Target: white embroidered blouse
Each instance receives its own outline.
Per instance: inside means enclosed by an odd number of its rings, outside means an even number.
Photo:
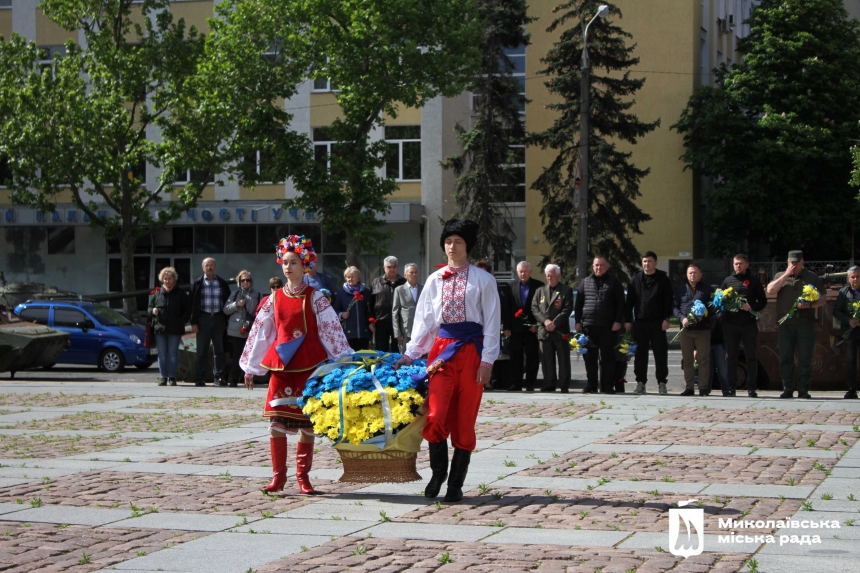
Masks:
[[[481,366],[491,367],[499,354],[500,344],[501,310],[496,281],[492,275],[472,265],[466,265],[456,269],[446,266],[430,275],[418,300],[415,312],[414,327],[404,356],[410,359],[416,359],[430,351],[441,325],[459,322],[474,322],[483,325],[483,350],[481,358]],[[441,278],[447,273],[450,277],[446,279]]]
[[[263,375],[268,371],[261,366],[261,362],[276,338],[277,332],[274,321],[274,306],[271,294],[257,314],[254,324],[251,329],[241,358],[239,362],[241,369],[246,373],[258,376]],[[344,354],[353,353],[352,349],[348,343],[336,313],[325,296],[319,291],[314,291],[312,308],[317,320],[319,339],[325,349],[329,359],[334,359]]]

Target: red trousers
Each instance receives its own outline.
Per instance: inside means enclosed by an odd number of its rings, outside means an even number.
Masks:
[[[470,343],[461,348],[443,368],[432,375],[429,381],[427,420],[422,435],[428,442],[435,443],[446,441],[450,434],[454,448],[472,451],[476,448],[475,425],[483,392],[483,386],[477,383],[477,374],[481,360],[474,344]],[[432,363],[438,355],[445,347],[454,342],[455,339],[437,338],[428,357],[428,365]]]

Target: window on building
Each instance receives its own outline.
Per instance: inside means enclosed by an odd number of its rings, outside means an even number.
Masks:
[[[46,72],[50,72],[53,76],[54,63],[57,58],[65,54],[65,46],[61,45],[45,45],[37,47],[42,53],[38,64],[43,73]]]
[[[0,0],[0,9],[11,9],[12,7],[12,0]]]
[[[513,169],[513,175],[514,179],[509,186],[501,192],[498,200],[505,202],[525,202],[526,186],[525,161],[525,145],[510,145],[510,155],[512,163],[508,165]]]
[[[421,181],[421,133],[420,124],[411,126],[385,126],[385,139],[388,144],[388,152],[386,160],[386,177],[400,181]]]
[[[21,311],[20,316],[23,320],[39,324],[46,325],[48,324],[48,319],[49,309],[45,307],[31,307]]]
[[[314,80],[313,85],[313,91],[318,92],[326,92],[337,91],[335,84],[328,78],[319,78]]]
[[[217,254],[225,252],[225,229],[223,225],[216,225],[212,226],[204,225],[193,226],[194,234],[194,251],[198,254]]]
[[[127,171],[127,176],[132,180],[136,180],[144,184],[146,183],[146,164],[145,160],[142,160],[135,165],[129,167]]]
[[[273,173],[274,161],[274,157],[271,155],[258,150],[249,155],[245,156],[245,162],[244,169],[248,176],[254,175],[258,183],[282,183]]]
[[[323,127],[313,128],[312,132],[314,148],[314,153],[316,161],[326,166],[329,171],[333,170],[332,159],[336,160],[339,155],[341,146],[335,141],[329,130]],[[336,169],[332,173],[336,173]]]
[[[188,169],[178,171],[175,180],[175,184],[183,184],[191,182],[204,182],[209,174],[207,170]],[[214,182],[210,180],[206,184],[211,184]]]
[[[48,255],[66,254],[75,254],[75,226],[69,226],[67,227],[51,227],[47,229]]]
[[[277,245],[280,239],[290,234],[290,226],[286,224],[278,225],[257,225],[257,252],[262,254],[267,253],[274,253]]]
[[[252,225],[226,225],[226,237],[227,253],[250,254],[256,253],[257,245],[257,239],[256,226]]]
[[[134,250],[134,254],[148,254],[152,253],[153,247],[153,239],[150,233],[147,233],[137,239]],[[121,253],[120,242],[119,238],[107,238],[107,246],[109,254],[117,254]]]
[[[173,248],[172,253],[183,254],[192,253],[194,236],[193,227],[189,226],[176,226],[172,228],[173,241],[172,248]]]
[[[519,106],[520,113],[525,113],[525,103],[526,87],[525,83],[526,73],[526,50],[525,45],[521,45],[514,48],[507,48],[503,50],[514,66],[511,73],[518,83],[520,87],[519,92],[520,97]]]

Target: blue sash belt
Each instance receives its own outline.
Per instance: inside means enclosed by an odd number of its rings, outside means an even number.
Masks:
[[[424,382],[434,373],[444,366],[446,362],[450,361],[457,352],[466,345],[470,343],[474,344],[480,357],[483,350],[482,338],[483,334],[483,326],[474,322],[442,324],[436,337],[440,338],[455,339],[455,341],[444,348],[432,363],[428,365],[425,372],[413,376],[413,380],[420,385]]]

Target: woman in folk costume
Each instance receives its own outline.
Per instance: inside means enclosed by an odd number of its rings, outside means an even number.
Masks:
[[[280,240],[276,250],[277,258],[286,278],[286,284],[271,294],[258,312],[240,361],[246,387],[253,390],[255,375],[262,375],[269,369],[271,375],[263,416],[269,418],[270,444],[274,478],[263,490],[269,492],[282,491],[286,483],[287,434],[299,434],[296,452],[296,479],[302,494],[317,494],[309,480],[313,457],[314,439],[311,422],[297,405],[297,398],[301,396],[308,377],[319,364],[328,358],[332,359],[352,351],[344,335],[337,315],[324,295],[303,282],[303,276],[315,265],[316,255],[311,241],[303,236],[292,235]]]
[[[428,352],[429,391],[427,401],[427,414],[423,437],[428,441],[432,476],[425,490],[426,498],[435,498],[447,476],[446,502],[459,502],[463,496],[462,488],[468,469],[471,453],[476,445],[475,425],[484,387],[489,384],[493,363],[499,354],[500,332],[500,303],[495,279],[491,274],[469,264],[468,254],[477,240],[478,224],[470,220],[452,219],[446,223],[439,243],[448,257],[448,265],[429,276],[417,305],[411,339],[399,364],[408,364]],[[450,435],[454,449],[449,476],[447,439]]]

